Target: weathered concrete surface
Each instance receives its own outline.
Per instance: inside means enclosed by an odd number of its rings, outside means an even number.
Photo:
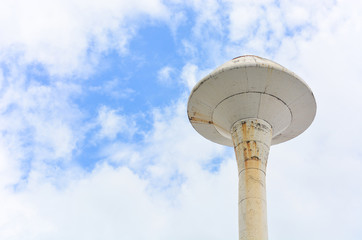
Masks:
[[[307,129],[314,119],[316,112],[316,103],[312,91],[304,81],[294,73],[274,62],[266,59],[255,56],[243,56],[233,59],[225,63],[206,76],[196,84],[191,93],[188,103],[188,113],[189,119],[192,125],[201,135],[210,140],[223,145],[233,146],[230,131],[233,124],[240,119],[251,118],[256,118],[266,120],[273,128],[273,132],[272,145],[284,142],[297,136]]]
[[[272,129],[269,123],[263,120],[251,118],[237,121],[233,126],[231,130],[231,134],[234,146],[237,161],[239,176],[239,240],[268,240],[266,200],[266,187],[265,182],[267,161],[272,137]]]

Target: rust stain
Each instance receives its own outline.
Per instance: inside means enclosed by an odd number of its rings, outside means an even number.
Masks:
[[[192,113],[194,116],[205,116],[206,118],[206,115],[205,114],[201,114],[200,112],[194,110]]]
[[[244,121],[241,125],[242,141],[243,141],[240,147],[242,147],[243,161],[243,163],[246,170],[250,167],[254,168],[256,167],[260,167],[261,165],[261,161],[259,153],[259,149],[258,145],[256,141],[249,139],[254,139],[256,130],[260,130],[260,123],[252,122],[250,123],[252,124],[247,124]],[[248,161],[254,161],[252,162],[248,163],[250,162]]]
[[[247,135],[246,124],[246,122],[243,122],[242,125],[242,133],[243,137],[242,135],[243,139],[246,139]]]
[[[200,118],[194,117],[190,117],[189,120],[192,122],[199,123],[214,124],[212,123],[214,122],[210,121]]]
[[[205,115],[195,111],[196,112],[192,112],[193,117],[189,117],[190,122],[200,123],[213,124],[213,123],[214,122],[210,121],[204,119],[208,119],[208,116]]]
[[[192,123],[197,123],[208,124],[212,125],[211,124],[218,127],[219,128],[224,130],[225,131],[226,131],[221,125],[217,124],[214,122],[210,120],[205,120],[205,118],[207,119],[208,117],[199,113],[195,112],[192,114],[195,115],[193,117],[189,117],[189,121]],[[197,115],[201,117],[194,117],[196,116],[197,116]]]

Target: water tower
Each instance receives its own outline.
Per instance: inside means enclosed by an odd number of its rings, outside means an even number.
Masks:
[[[302,79],[292,72],[277,63],[260,57],[247,55],[235,58],[225,63],[198,82],[193,89],[189,98],[187,111],[190,122],[197,132],[206,138],[216,143],[234,147],[238,166],[239,186],[239,240],[268,240],[266,205],[266,188],[265,181],[267,161],[270,146],[289,140],[299,135],[309,127],[316,115],[316,103],[312,91]]]

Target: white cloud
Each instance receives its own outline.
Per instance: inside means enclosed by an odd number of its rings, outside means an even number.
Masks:
[[[183,84],[187,87],[190,92],[194,86],[195,86],[197,82],[208,74],[214,70],[212,69],[205,68],[207,69],[201,69],[196,65],[189,62],[185,64],[182,69],[180,79]]]
[[[21,167],[20,163],[16,161],[20,154],[21,157],[21,153],[15,154],[14,151],[14,139],[8,138],[6,139],[3,134],[1,134],[0,147],[0,189],[6,188],[10,186],[13,184],[17,183],[22,174],[21,169]],[[8,140],[10,142],[4,142],[4,139]]]
[[[232,157],[232,152],[225,153],[225,149],[201,138],[191,127],[185,115],[185,97],[182,101],[163,110],[154,110],[154,129],[148,133],[145,141],[136,148],[118,144],[118,148],[106,148],[104,161],[89,173],[70,168],[61,170],[63,177],[55,179],[53,183],[48,182],[43,170],[34,169],[26,185],[18,192],[7,190],[1,193],[0,204],[3,209],[0,219],[0,228],[4,228],[8,231],[0,231],[0,238],[26,239],[97,239],[106,237],[108,239],[176,239],[219,239],[223,237],[233,238],[237,237],[236,164]],[[224,155],[229,159],[222,163],[219,171],[212,173],[202,168],[203,164],[208,164],[211,158]],[[108,163],[115,164],[114,158],[130,159],[132,155],[136,156],[135,163],[129,163],[128,167],[111,167]],[[113,110],[105,109],[105,113],[114,114]],[[180,175],[181,183],[176,179]],[[129,168],[133,168],[133,173]]]
[[[167,85],[171,84],[173,80],[173,76],[172,76],[175,70],[174,68],[169,66],[166,66],[162,68],[158,71],[157,78],[158,76],[158,81],[163,84]]]
[[[125,134],[129,137],[132,137],[136,130],[135,122],[132,119],[120,114],[118,110],[112,109],[102,105],[98,112],[97,124],[100,125],[100,129],[97,135],[98,138],[107,138],[114,141],[118,134]]]
[[[41,0],[25,1],[20,0],[16,1],[2,1],[0,5],[0,52],[0,61],[6,61],[15,57],[16,61],[27,64],[32,63],[40,63],[52,74],[59,74],[87,76],[90,72],[94,71],[93,67],[98,62],[99,54],[111,49],[118,49],[121,54],[127,52],[127,45],[129,40],[133,35],[136,28],[137,18],[141,16],[146,16],[157,19],[165,19],[169,16],[167,9],[159,0],[145,1],[85,1],[81,0],[75,1],[47,1]]]
[[[119,99],[123,99],[125,98],[132,99],[132,97],[135,93],[135,90],[132,89],[127,87],[122,89],[121,82],[118,78],[113,78],[115,79],[103,82],[102,83],[102,84],[98,86],[93,86],[89,87],[89,91],[100,93],[107,96],[110,96],[118,100]]]
[[[102,153],[105,159],[109,159],[113,162],[127,162],[129,167],[138,173],[141,173],[152,178],[157,186],[162,188],[169,183],[171,178],[176,177],[175,181],[178,181],[177,177],[184,178],[184,172],[189,172],[198,165],[207,164],[213,157],[219,157],[224,152],[224,148],[220,146],[216,146],[212,143],[200,137],[192,128],[186,115],[186,100],[185,96],[181,101],[162,110],[155,109],[153,115],[153,127],[151,131],[145,133],[145,140],[135,145],[129,145],[120,143],[106,147]]]
[[[196,20],[193,28],[193,32],[197,37],[201,37],[201,35],[207,35],[211,32],[223,31],[223,29],[220,16],[221,12],[219,12],[221,5],[215,0],[195,0],[187,2],[197,14]]]
[[[311,127],[297,139],[273,148],[271,154],[278,154],[277,161],[268,165],[269,170],[269,193],[273,196],[269,202],[277,205],[276,209],[285,208],[283,212],[273,210],[269,211],[273,218],[272,233],[279,236],[283,239],[291,238],[296,239],[307,229],[315,235],[310,239],[360,239],[362,232],[355,222],[360,222],[362,210],[358,206],[362,198],[362,194],[357,185],[361,181],[360,174],[362,170],[360,140],[359,134],[362,130],[359,124],[355,125],[351,122],[360,122],[362,118],[361,112],[355,109],[362,109],[360,94],[361,84],[360,77],[362,73],[359,66],[361,61],[356,54],[359,50],[362,39],[360,5],[347,1],[336,3],[335,7],[329,8],[328,3],[323,9],[328,7],[329,11],[323,11],[316,21],[315,16],[311,17],[316,31],[309,35],[292,37],[283,41],[276,60],[297,73],[305,79],[313,90],[317,103],[317,116]],[[293,221],[288,231],[282,226]],[[345,219],[342,223],[339,219]],[[290,215],[285,212],[290,211]]]
[[[72,125],[77,123],[81,119],[82,115],[78,109],[69,101],[72,95],[77,94],[81,91],[80,87],[76,85],[63,83],[59,81],[49,86],[41,85],[35,82],[26,82],[24,76],[15,74],[5,77],[7,87],[3,89],[0,99],[2,100],[0,106],[1,112],[1,124],[0,129],[5,139],[12,139],[16,142],[16,146],[27,152],[27,148],[31,151],[35,158],[47,159],[70,158],[72,150],[74,149],[78,140],[75,133],[82,130],[77,130]],[[28,140],[35,145],[26,147]]]
[[[70,181],[70,186],[62,190],[45,183],[33,186],[33,188],[19,194],[2,194],[1,203],[2,216],[0,218],[1,228],[5,230],[0,232],[1,239],[91,239],[105,238],[110,239],[145,239],[164,240],[172,238],[177,240],[186,238],[193,240],[204,238],[217,240],[223,237],[233,238],[237,237],[236,218],[236,190],[236,172],[233,168],[235,164],[227,164],[223,165],[219,174],[215,175],[198,170],[199,177],[188,181],[180,191],[176,200],[169,202],[161,193],[151,194],[148,189],[148,182],[140,178],[125,167],[116,169],[105,164],[95,169],[93,173],[79,180]],[[224,206],[217,209],[213,206]]]
[[[191,90],[195,85],[198,80],[196,75],[198,70],[198,68],[196,65],[188,63],[183,67],[181,75],[181,79],[186,86]]]

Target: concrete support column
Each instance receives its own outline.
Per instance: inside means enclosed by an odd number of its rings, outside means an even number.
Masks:
[[[272,137],[272,128],[269,123],[260,119],[251,118],[237,121],[232,128],[231,133],[237,161],[239,176],[239,240],[268,240],[267,220],[266,197],[266,187],[265,182],[267,161]]]

